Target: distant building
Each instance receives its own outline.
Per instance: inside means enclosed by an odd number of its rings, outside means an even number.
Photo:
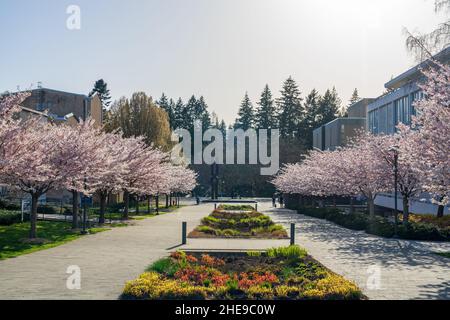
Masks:
[[[60,124],[64,123],[70,125],[76,125],[82,120],[90,117],[94,120],[96,125],[101,126],[103,121],[102,108],[101,101],[97,95],[90,97],[86,95],[66,92],[47,88],[38,88],[31,91],[31,95],[22,102],[19,117],[26,120],[31,117],[40,117],[43,122],[51,122],[56,124]],[[68,201],[73,197],[71,193],[65,190],[51,190],[45,196],[46,200],[53,201]],[[0,186],[0,196],[6,197],[10,189],[4,186]]]
[[[430,62],[426,61],[410,69],[386,83],[385,86],[388,92],[370,103],[368,107],[368,130],[374,134],[394,134],[399,123],[410,125],[413,115],[415,115],[415,110],[413,105],[414,101],[422,98],[423,94],[417,84],[424,78],[420,70],[429,66]],[[429,194],[422,194],[419,198],[410,200],[410,211],[414,213],[425,214],[432,214],[436,212],[437,206],[431,203]],[[395,194],[379,194],[375,200],[375,204],[382,207],[393,209],[394,207]],[[446,64],[450,63],[450,46],[436,55],[435,58],[441,62]],[[399,195],[398,204],[398,209],[403,210],[402,202]],[[450,213],[448,205],[445,209],[445,215]]]
[[[318,128],[313,131],[313,147],[318,150],[334,150],[339,147],[347,145],[350,140],[356,136],[359,130],[365,130],[366,126],[366,121],[367,107],[374,99],[365,98],[354,104],[348,108],[348,117],[342,118],[338,118]]]
[[[424,62],[412,68],[391,80],[384,85],[388,92],[369,104],[368,109],[368,130],[374,134],[392,134],[396,132],[396,127],[399,123],[403,123],[407,125],[411,124],[411,117],[416,113],[412,104],[423,96],[417,83],[423,78],[419,69],[426,68],[430,62]],[[436,55],[435,58],[444,63],[449,63],[450,59],[450,46]]]
[[[97,95],[90,97],[86,95],[66,92],[45,88],[39,88],[31,91],[31,95],[22,104],[22,106],[27,109],[32,110],[46,114],[51,119],[56,122],[63,122],[74,123],[75,119],[77,121],[91,117],[97,125],[101,126],[103,119],[101,101]]]

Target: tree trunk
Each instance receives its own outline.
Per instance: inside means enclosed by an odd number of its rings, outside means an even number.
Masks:
[[[159,195],[156,195],[155,199],[156,213],[158,216],[159,214]]]
[[[350,200],[350,212],[352,215],[355,211],[354,203],[354,199],[351,195]]]
[[[367,199],[369,214],[370,218],[373,218],[375,215],[375,210],[374,199],[370,198],[368,198],[368,201]]]
[[[106,203],[107,199],[107,193],[103,192],[101,192],[100,195],[100,211],[99,220],[99,224],[104,224],[105,222]]]
[[[150,214],[151,198],[151,196],[148,196],[147,199],[147,214]]]
[[[444,215],[444,211],[445,207],[443,205],[439,205],[438,207],[437,216],[438,218],[442,218]]]
[[[136,196],[136,215],[139,215],[140,211],[139,206],[139,196]]]
[[[439,205],[438,208],[437,212],[437,216],[438,218],[442,218],[444,215],[444,211],[445,207],[443,205]],[[444,197],[442,195],[440,198],[440,201],[442,201]]]
[[[32,195],[31,193],[32,199],[31,207],[30,220],[30,229],[29,238],[31,239],[35,239],[37,236],[37,208],[39,195],[33,193]]]
[[[169,198],[168,194],[165,195],[166,205],[165,206],[167,210],[169,207]]]
[[[79,194],[77,191],[73,190],[72,191],[72,229],[77,229],[78,227],[78,222],[79,204]]]
[[[407,196],[403,196],[403,224],[407,224],[409,221],[409,200]],[[396,212],[395,214],[397,214]]]
[[[336,198],[334,195],[332,201],[333,199],[333,207],[336,208],[337,208]]]
[[[129,216],[129,204],[130,196],[128,191],[124,191],[124,207],[123,218],[124,220],[128,220]]]

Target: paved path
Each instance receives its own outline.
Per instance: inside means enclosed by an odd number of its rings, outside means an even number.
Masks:
[[[177,212],[167,214],[144,220],[136,221],[135,225],[123,228],[115,228],[109,231],[87,236],[55,248],[41,251],[11,259],[0,261],[0,299],[117,299],[126,281],[133,279],[142,272],[152,262],[166,255],[168,250],[181,244],[181,221],[187,221],[190,229],[197,225],[201,218],[209,214],[212,209],[211,205],[181,207]],[[66,271],[70,265],[78,265],[81,269],[81,290],[67,290],[66,281],[69,275]]]
[[[323,220],[296,214],[289,210],[271,208],[271,203],[260,204],[262,211],[270,215],[273,220],[286,226],[292,222],[296,223],[296,242],[307,250],[315,258],[327,267],[349,279],[354,280],[370,299],[450,299],[450,259],[431,254],[432,251],[450,252],[450,243],[436,243],[390,239],[383,238],[369,235],[364,232],[356,232],[340,227],[333,223]],[[377,273],[376,267],[379,267],[380,283],[379,289],[374,290],[369,288],[377,282],[371,281],[368,287],[369,276]]]

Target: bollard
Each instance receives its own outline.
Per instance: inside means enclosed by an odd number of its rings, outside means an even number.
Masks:
[[[255,207],[255,211],[258,211],[258,204],[256,202]]]
[[[218,209],[217,208],[217,203],[214,203],[214,210]]]
[[[290,232],[290,245],[295,245],[295,223],[291,223]]]
[[[182,244],[185,245],[187,244],[187,222],[182,222]]]

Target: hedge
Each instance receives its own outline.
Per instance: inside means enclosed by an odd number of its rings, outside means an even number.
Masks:
[[[376,216],[371,219],[369,215],[360,213],[353,213],[347,214],[335,208],[325,208],[303,207],[298,209],[299,213],[321,219],[325,219],[332,222],[349,229],[361,231],[366,231],[367,233],[383,237],[392,238],[395,234],[395,225],[384,217]],[[411,222],[405,225],[402,224],[398,225],[397,234],[399,238],[411,240],[446,241],[450,241],[450,228],[442,228],[432,224]]]
[[[22,215],[21,212],[16,211],[2,210],[0,208],[0,225],[5,226],[6,226],[21,222]]]

